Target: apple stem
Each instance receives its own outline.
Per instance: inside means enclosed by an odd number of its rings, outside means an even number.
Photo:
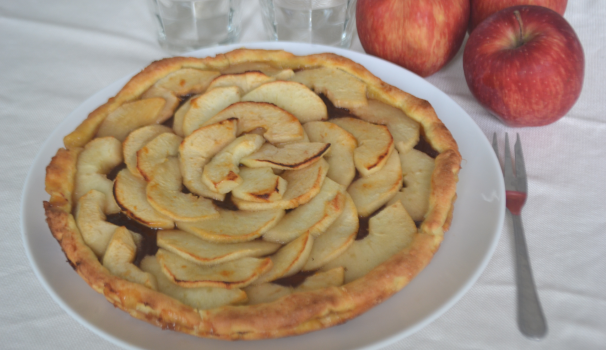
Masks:
[[[518,47],[522,45],[523,43],[523,22],[521,18],[520,12],[517,9],[515,12],[514,10],[514,15],[519,25],[519,36]]]

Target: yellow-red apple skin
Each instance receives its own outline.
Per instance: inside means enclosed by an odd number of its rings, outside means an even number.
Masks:
[[[491,15],[503,9],[514,6],[523,5],[533,5],[547,7],[557,12],[563,16],[566,9],[568,0],[471,0],[471,11],[469,25],[469,34],[485,19]]]
[[[379,57],[401,66],[421,76],[426,77],[436,72],[452,59],[461,46],[468,26],[470,7],[469,0],[358,0],[356,10],[356,21],[358,34],[362,45],[366,53]]]
[[[573,29],[564,18],[554,11],[540,6],[516,6],[499,11],[486,19],[474,30],[468,39],[463,56],[464,73],[469,89],[480,104],[508,125],[513,127],[547,125],[563,117],[572,107],[580,95],[584,78],[584,55],[582,45]],[[516,10],[519,14],[519,22],[516,16]],[[520,21],[523,28],[520,32]]]

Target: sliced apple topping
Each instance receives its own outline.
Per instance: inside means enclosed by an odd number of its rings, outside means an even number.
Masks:
[[[331,145],[327,143],[315,142],[308,143],[296,143],[285,145],[280,149],[268,143],[264,145],[256,152],[248,156],[241,159],[241,163],[252,168],[269,167],[286,170],[295,170],[307,167],[319,161],[325,153],[329,151]]]
[[[371,270],[388,259],[396,253],[407,247],[412,240],[417,230],[414,222],[399,201],[385,208],[376,215],[370,218],[369,223],[369,234],[363,239],[354,241],[352,245],[341,255],[328,263],[321,268],[325,271],[342,265],[345,269],[345,283],[348,283],[367,274]]]
[[[295,288],[271,283],[264,283],[251,285],[245,288],[245,292],[247,293],[249,299],[248,304],[252,305],[272,302],[284,296],[297,292],[301,292],[331,287],[337,287],[343,285],[344,275],[344,268],[338,267],[331,270],[323,272],[321,271],[307,277],[304,282]]]
[[[323,94],[337,107],[350,109],[356,107],[367,105],[366,90],[366,84],[362,81],[354,76],[338,68],[326,67],[302,70],[297,73],[289,80],[301,83],[312,89],[319,94]]]
[[[183,117],[183,135],[187,136],[191,134],[197,129],[204,125],[205,122],[230,105],[239,101],[240,99],[240,91],[238,87],[233,86],[231,87],[226,87],[216,88],[196,97],[192,98],[189,102],[189,109]]]
[[[320,235],[315,239],[313,248],[307,261],[302,270],[307,271],[317,270],[328,262],[334,259],[344,252],[354,241],[359,229],[359,220],[356,207],[350,196],[346,194],[344,209],[341,214],[324,233]]]
[[[174,114],[172,127],[175,133],[180,136],[184,137],[183,124],[184,118],[187,113],[191,107],[191,103],[192,99],[196,98],[198,96],[193,96],[185,101],[176,111]]]
[[[356,138],[358,146],[354,151],[354,163],[357,169],[362,176],[367,176],[380,170],[384,165],[394,148],[393,139],[387,127],[382,125],[378,125],[353,118],[346,117],[333,119],[332,118],[331,122],[346,130]]]
[[[146,125],[163,123],[164,120],[159,117],[160,112],[166,103],[164,98],[154,97],[125,103],[109,114],[103,121],[99,127],[97,133],[97,137],[113,136],[122,142],[130,132],[138,128]]]
[[[116,200],[118,204],[126,215],[135,220],[149,227],[164,229],[169,229],[174,228],[174,221],[169,217],[155,210],[148,201],[146,192],[147,182],[132,175],[128,169],[123,169],[118,174],[114,183],[114,192]]]
[[[273,202],[282,199],[287,187],[287,181],[273,172],[271,168],[252,168],[242,167],[239,174],[243,182],[232,190],[232,196],[246,201],[259,202]]]
[[[270,77],[258,71],[252,71],[243,73],[235,74],[228,74],[222,75],[214,79],[210,85],[209,84],[208,90],[211,90],[215,88],[222,87],[235,86],[239,87],[243,95],[263,84],[275,80],[275,78]]]
[[[166,276],[177,285],[188,288],[203,287],[211,287],[231,289],[244,287],[257,280],[260,275],[272,268],[272,260],[269,258],[257,258],[247,257],[223,263],[207,266],[196,264],[164,249],[159,249],[156,256]]]
[[[179,161],[174,157],[169,157],[166,161],[156,166],[152,174],[151,179],[146,188],[147,198],[152,207],[159,212],[175,220],[182,221],[195,221],[215,217],[219,215],[211,200],[182,192],[182,177],[179,168]]]
[[[204,167],[212,158],[216,154],[236,138],[237,124],[237,119],[230,119],[198,129],[193,133],[184,139],[179,148],[179,152],[180,168],[183,175],[183,183],[191,192],[201,196],[223,201],[225,197],[225,195],[214,190],[205,185],[202,180],[202,176]]]
[[[176,254],[189,261],[202,265],[212,265],[227,262],[246,257],[261,257],[273,253],[280,248],[280,245],[272,242],[256,241],[229,244],[215,243],[204,240],[184,231],[176,230],[164,230],[157,233],[157,242],[158,246]]]
[[[210,218],[205,220],[193,222],[177,222],[177,227],[182,230],[193,234],[207,241],[219,243],[234,243],[251,241],[259,237],[268,230],[276,225],[284,215],[284,210],[280,209],[275,209],[259,211],[231,211],[218,208],[219,216],[215,218]]]
[[[367,106],[363,106],[350,109],[350,112],[365,121],[376,124],[386,125],[394,140],[395,148],[402,154],[406,153],[418,143],[420,135],[420,124],[407,116],[402,110],[376,100],[369,100]]]
[[[381,170],[370,175],[359,179],[355,181],[349,186],[348,191],[356,205],[359,215],[363,217],[368,216],[385,204],[401,189],[403,177],[399,158],[397,152],[393,152],[389,157],[386,164]]]
[[[177,156],[179,147],[183,139],[171,132],[167,133],[164,133],[157,136],[149,142],[137,152],[137,169],[146,181],[150,181],[154,170],[157,165],[163,163],[167,158]]]
[[[236,74],[248,72],[253,72],[257,71],[262,73],[268,76],[276,78],[278,80],[286,80],[294,75],[293,69],[283,69],[274,67],[266,63],[260,62],[246,62],[238,64],[231,65],[226,69],[221,72],[224,74]]]
[[[183,68],[169,74],[157,82],[154,86],[163,88],[173,92],[177,95],[180,96],[191,94],[198,94],[205,91],[213,80],[221,74],[217,71],[208,71],[190,68]]]
[[[355,176],[356,170],[354,162],[354,151],[357,146],[357,141],[351,134],[333,123],[316,121],[307,123],[303,126],[311,142],[323,142],[331,144],[331,148],[329,153],[324,155],[330,167],[328,172],[327,177],[346,187],[350,185]]]
[[[292,171],[286,171],[280,175],[288,184],[288,185],[281,200],[277,200],[272,202],[255,202],[243,200],[236,197],[232,197],[233,202],[240,210],[264,210],[277,208],[284,209],[291,209],[308,202],[319,193],[321,187],[324,181],[329,167],[327,162],[321,158],[318,162],[306,168]]]
[[[120,208],[115,201],[113,194],[113,181],[109,180],[106,175],[110,173],[114,168],[122,163],[122,147],[120,141],[113,137],[105,137],[95,139],[88,143],[78,157],[76,168],[74,198],[78,199],[93,189],[104,193],[106,202],[104,206],[104,211],[108,214],[112,214],[120,212]]]
[[[238,135],[253,131],[261,127],[264,131],[262,134],[269,142],[274,143],[297,141],[302,140],[304,133],[301,124],[297,118],[284,110],[269,103],[261,102],[238,102],[231,105],[207,121],[204,125],[209,125],[227,119],[234,118],[238,118]]]
[[[153,290],[157,290],[157,282],[155,276],[147,272],[141,271],[137,266],[133,264],[136,254],[137,247],[132,234],[126,227],[118,227],[115,231],[108,245],[102,260],[102,264],[114,275],[132,282],[141,284]]]
[[[237,138],[215,155],[209,163],[205,165],[202,176],[202,180],[206,186],[219,193],[227,193],[231,191],[243,182],[242,178],[238,175],[240,171],[239,165],[242,158],[247,156],[259,149],[265,141],[262,136],[255,134],[248,134]]]
[[[141,97],[141,99],[158,98],[156,97],[163,98],[165,101],[164,107],[158,112],[157,119],[163,121],[167,120],[172,117],[181,102],[175,93],[160,87],[153,86],[145,92]]]
[[[296,239],[285,245],[273,255],[269,257],[273,261],[273,266],[270,270],[259,277],[255,282],[255,284],[270,282],[283,277],[287,277],[295,274],[300,271],[307,260],[311,251],[314,239],[310,233],[305,233]]]
[[[105,194],[96,190],[92,190],[80,198],[77,205],[75,218],[77,226],[81,233],[84,241],[99,258],[103,256],[117,226],[106,221],[105,209],[106,205],[106,198]]]
[[[262,85],[242,97],[242,101],[267,102],[271,103],[283,109],[297,117],[302,124],[311,121],[326,120],[328,117],[326,106],[319,96],[304,85],[296,82],[286,81],[274,81]]]
[[[129,171],[135,176],[139,178],[143,178],[137,167],[137,152],[149,142],[159,135],[165,133],[172,133],[172,129],[162,125],[148,125],[133,131],[127,136],[122,145],[124,161]]]
[[[232,289],[205,287],[197,288],[185,288],[177,285],[170,280],[166,276],[162,271],[162,267],[155,256],[147,256],[142,259],[140,266],[142,270],[153,274],[156,278],[158,287],[158,291],[171,297],[183,303],[199,310],[206,310],[228,305],[236,305],[246,303],[247,299],[246,293],[240,289]]]
[[[424,218],[429,206],[429,200],[431,188],[431,178],[435,165],[435,160],[423,152],[413,149],[405,154],[400,155],[402,170],[404,178],[404,187],[391,199],[390,204],[396,201],[400,201],[414,221],[422,221]]]
[[[282,220],[274,227],[266,232],[263,236],[263,240],[283,244],[292,241],[304,233],[308,232],[314,236],[322,234],[339,216],[343,210],[345,199],[344,188],[335,182],[326,178],[319,193],[309,202],[300,206],[292,211],[286,214]]]

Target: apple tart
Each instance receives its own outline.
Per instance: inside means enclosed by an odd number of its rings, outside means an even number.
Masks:
[[[298,56],[286,52],[242,49],[206,58],[176,57],[154,62],[132,78],[116,95],[89,115],[65,140],[47,168],[46,190],[51,196],[44,204],[48,224],[74,270],[91,286],[117,307],[151,324],[198,336],[230,340],[272,338],[301,334],[343,323],[397,293],[430,262],[450,225],[461,158],[454,140],[429,103],[382,82],[361,65],[332,53]]]

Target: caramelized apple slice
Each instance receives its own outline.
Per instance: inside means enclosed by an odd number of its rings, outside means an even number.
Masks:
[[[187,113],[191,107],[191,103],[192,99],[196,98],[198,96],[193,96],[185,101],[176,111],[173,118],[173,124],[172,128],[176,134],[183,137],[184,136],[183,125],[184,118]]]
[[[296,143],[285,145],[280,149],[268,143],[264,145],[256,152],[248,156],[241,159],[241,163],[251,168],[268,167],[286,170],[295,170],[307,167],[317,162],[330,149],[331,145],[327,143],[314,142],[308,143]]]
[[[344,282],[344,277],[345,271],[343,267],[338,267],[325,271],[320,271],[306,278],[302,284],[295,288],[295,292],[321,289],[331,287],[336,287],[341,286]]]
[[[131,232],[125,227],[118,227],[115,231],[108,245],[105,253],[103,257],[102,264],[114,275],[132,282],[141,284],[153,290],[157,290],[157,282],[155,276],[147,272],[141,271],[133,262],[135,258],[137,248]]]
[[[393,139],[387,127],[382,125],[377,125],[353,118],[346,117],[344,118],[338,118],[331,120],[331,122],[346,130],[356,138],[358,146],[354,151],[354,164],[361,175],[365,177],[380,170],[384,165],[394,148]]]
[[[388,129],[394,140],[395,148],[402,154],[406,153],[418,143],[420,135],[420,124],[407,116],[403,111],[399,109],[376,100],[369,100],[367,106],[363,106],[352,108],[349,111],[361,119],[371,123],[385,125]]]
[[[147,184],[145,180],[138,178],[131,174],[128,169],[123,169],[118,174],[114,183],[114,192],[116,200],[118,204],[126,215],[135,220],[149,227],[164,229],[169,229],[174,228],[174,221],[167,216],[155,210],[150,204],[147,199],[146,190]]]
[[[152,177],[146,188],[147,199],[153,208],[159,212],[177,221],[193,221],[215,217],[219,215],[211,200],[190,194],[183,193],[181,190],[182,184],[182,177],[179,168],[179,161],[174,157],[169,157],[166,161],[156,166],[152,174]]]
[[[266,232],[263,236],[264,240],[283,244],[292,241],[302,234],[307,232],[315,236],[322,234],[339,216],[343,210],[345,201],[344,188],[340,185],[330,179],[326,179],[319,193],[309,202],[300,206],[292,211],[286,214],[282,220],[274,227]]]
[[[411,217],[415,221],[422,221],[424,218],[429,206],[429,199],[431,188],[431,178],[435,165],[435,160],[423,152],[413,149],[405,154],[400,155],[400,159],[403,173],[405,186],[391,199],[390,204],[396,201],[400,201]]]
[[[270,258],[257,258],[247,257],[223,263],[207,266],[199,265],[182,258],[175,254],[163,249],[159,249],[156,256],[166,276],[177,285],[188,288],[203,287],[211,287],[231,289],[244,287],[257,280],[260,275],[272,268],[272,262]]]
[[[302,123],[319,120],[326,120],[328,117],[326,106],[319,96],[304,85],[296,82],[284,81],[274,81],[260,86],[242,97],[242,101],[265,102],[271,103],[283,109],[292,114]]]
[[[276,201],[282,199],[287,187],[287,181],[273,172],[271,168],[252,168],[242,167],[239,174],[243,182],[232,190],[232,196],[246,201],[259,202],[263,203]]]
[[[160,87],[173,92],[177,95],[180,96],[191,94],[198,94],[204,92],[213,80],[221,74],[217,71],[208,71],[190,68],[183,68],[169,74],[157,82],[155,86]]]
[[[158,246],[176,254],[185,259],[200,265],[212,265],[227,262],[246,257],[261,257],[273,253],[280,248],[279,244],[261,241],[257,241],[227,244],[210,242],[199,238],[189,233],[178,230],[166,230],[158,232],[157,241]]]
[[[333,123],[316,121],[307,123],[304,126],[306,133],[309,137],[310,141],[317,142],[331,143],[331,148],[329,153],[324,155],[330,167],[328,172],[327,177],[346,187],[350,185],[355,175],[356,171],[354,163],[354,151],[357,146],[357,141],[351,134]]]
[[[179,99],[175,93],[160,87],[153,86],[145,92],[141,97],[141,99],[158,98],[156,97],[163,98],[165,101],[164,107],[158,112],[157,119],[163,121],[167,120],[172,117],[174,113],[178,107],[180,103]]]
[[[106,197],[103,193],[96,190],[92,190],[81,197],[77,204],[75,217],[76,223],[84,241],[91,250],[99,257],[103,256],[110,241],[115,231],[119,227],[106,221],[105,209],[106,205]]]
[[[243,95],[249,92],[259,86],[265,83],[276,80],[274,78],[270,77],[258,71],[252,71],[248,72],[235,74],[228,74],[222,75],[214,79],[210,85],[209,84],[208,90],[212,90],[213,88],[235,86],[239,87]]]
[[[354,241],[352,245],[340,256],[326,264],[322,269],[324,271],[341,266],[345,267],[345,283],[348,283],[367,274],[371,270],[388,259],[397,252],[407,247],[412,240],[417,230],[414,223],[400,202],[397,202],[384,209],[375,216],[371,217],[369,221],[369,234],[363,239]]]
[[[273,267],[267,272],[260,276],[255,282],[255,284],[270,282],[279,278],[291,276],[301,270],[308,258],[313,244],[313,237],[310,233],[305,233],[296,239],[285,245],[276,253],[270,257],[273,263]]]
[[[165,121],[158,116],[166,103],[164,98],[157,97],[129,102],[125,103],[109,114],[103,121],[99,127],[97,133],[97,137],[113,136],[122,142],[130,132],[138,128],[146,125],[163,123],[161,122]]]
[[[381,170],[366,177],[361,178],[355,181],[349,186],[348,191],[356,205],[359,215],[363,217],[368,216],[385,204],[399,191],[402,186],[402,174],[400,161],[397,152],[393,152],[389,157],[386,164]]]
[[[219,193],[227,193],[243,182],[242,178],[238,175],[240,171],[239,166],[241,159],[251,154],[260,148],[265,141],[262,136],[254,134],[248,134],[237,138],[215,155],[209,163],[205,165],[202,176],[202,180],[206,186]]]
[[[137,152],[137,169],[146,181],[150,181],[154,170],[157,165],[165,161],[169,157],[173,157],[177,156],[179,147],[182,141],[182,138],[170,132],[168,133],[164,133],[157,136],[149,142]]]
[[[227,119],[234,118],[238,118],[238,135],[256,130],[258,127],[264,130],[263,135],[269,142],[274,143],[297,141],[302,139],[304,133],[301,124],[297,118],[291,114],[269,103],[259,102],[237,102],[228,107],[207,121],[204,125],[209,125]]]
[[[258,71],[268,76],[276,78],[278,80],[286,80],[293,76],[294,72],[290,69],[283,69],[274,67],[266,63],[260,62],[247,62],[238,64],[231,65],[221,72],[224,74],[237,74],[241,73]]]
[[[211,159],[216,154],[235,139],[237,128],[237,119],[229,119],[224,121],[198,129],[193,133],[184,139],[179,148],[179,154],[180,168],[183,175],[183,183],[192,193],[218,200],[224,201],[225,195],[211,189],[202,182],[203,168]]]
[[[350,196],[346,194],[344,209],[341,214],[324,233],[316,237],[313,248],[307,261],[302,270],[305,271],[312,271],[318,269],[344,252],[354,241],[358,232],[359,226],[359,222],[357,210],[353,201]]]
[[[301,83],[312,89],[318,94],[323,94],[337,107],[350,109],[356,107],[367,105],[366,92],[366,84],[354,76],[340,69],[331,67],[323,67],[319,68],[300,70],[289,80]]]
[[[162,125],[148,125],[133,131],[127,136],[122,145],[124,158],[124,162],[131,173],[138,178],[143,178],[137,167],[137,152],[149,142],[159,135],[165,133],[172,133],[172,129]]]
[[[285,209],[291,209],[308,202],[319,193],[321,187],[325,179],[328,168],[328,164],[324,159],[320,159],[318,162],[306,168],[292,171],[286,171],[280,175],[288,184],[288,185],[281,200],[270,202],[251,202],[240,199],[236,197],[232,197],[233,203],[241,210],[264,210],[276,208]]]
[[[228,305],[234,305],[246,303],[247,299],[246,293],[239,289],[230,289],[206,287],[196,288],[186,288],[176,285],[165,276],[159,263],[156,256],[146,256],[141,262],[140,266],[142,270],[153,274],[156,278],[158,286],[158,291],[180,301],[184,304],[188,305],[199,310],[206,310]]]
[[[93,189],[104,193],[106,202],[103,207],[106,214],[113,214],[121,211],[114,198],[113,191],[113,181],[109,180],[106,175],[110,173],[115,167],[121,164],[123,160],[121,148],[121,144],[115,137],[105,137],[95,139],[88,143],[78,157],[76,168],[74,199],[78,199]]]
[[[277,223],[284,215],[284,210],[280,209],[276,209],[252,212],[248,211],[231,211],[218,208],[219,216],[215,218],[210,218],[205,220],[193,222],[177,222],[177,227],[182,230],[193,234],[207,241],[219,243],[234,243],[251,241],[259,237],[265,232],[277,224]]]
[[[226,87],[216,88],[205,93],[190,100],[189,105],[190,107],[183,117],[183,135],[187,136],[191,134],[197,129],[204,125],[205,122],[230,105],[239,101],[240,99],[240,91],[238,87],[233,86],[231,87]]]

